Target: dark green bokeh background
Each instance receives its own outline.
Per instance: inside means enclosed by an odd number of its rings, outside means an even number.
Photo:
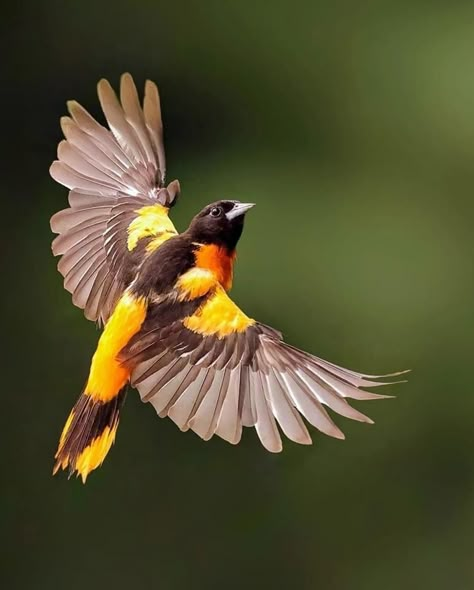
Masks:
[[[474,5],[469,2],[404,1],[206,2],[158,1],[30,2],[3,9],[2,96],[2,295],[3,341],[1,529],[1,586],[8,589],[280,588],[350,590],[421,588],[465,590],[473,587],[474,483],[472,361],[473,350],[474,80]],[[49,179],[48,168],[60,138],[59,121],[68,98],[76,98],[98,116],[95,82],[104,75],[114,82],[128,69],[141,85],[147,76],[159,82],[162,96],[170,179],[180,178],[184,195],[174,217],[180,230],[206,202],[224,197],[255,201],[240,247],[233,298],[250,314],[282,330],[289,341],[337,363],[369,373],[414,368],[408,384],[392,389],[398,399],[362,406],[377,423],[371,427],[338,419],[347,436],[346,443],[315,435],[312,449],[287,442],[283,455],[266,454],[250,429],[237,448],[217,439],[205,444],[193,433],[181,434],[171,421],[157,419],[151,406],[142,405],[134,391],[128,398],[116,445],[104,465],[87,483],[51,476],[52,458],[63,422],[84,382],[99,333],[70,302],[50,251],[49,216],[66,204],[67,191]]]

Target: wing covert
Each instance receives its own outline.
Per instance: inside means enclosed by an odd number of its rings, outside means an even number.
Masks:
[[[52,231],[60,235],[53,241],[53,253],[62,257],[57,267],[64,277],[64,287],[72,293],[74,304],[83,309],[88,319],[106,322],[119,296],[134,277],[137,266],[146,254],[177,233],[168,216],[168,211],[179,195],[179,182],[174,181],[165,187],[165,157],[159,96],[156,84],[146,81],[143,108],[140,104],[135,84],[129,73],[121,77],[120,103],[108,81],[102,79],[98,85],[99,99],[110,130],[102,126],[76,101],[68,101],[70,116],[61,118],[61,125],[65,138],[58,146],[58,160],[53,163],[50,169],[51,176],[58,182],[69,188],[69,208],[55,214],[51,220]]]

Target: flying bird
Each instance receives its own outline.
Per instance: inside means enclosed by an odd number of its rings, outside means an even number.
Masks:
[[[55,180],[69,189],[69,207],[51,217],[51,230],[58,235],[52,243],[53,254],[60,257],[58,268],[75,305],[84,310],[85,317],[103,326],[84,390],[70,413],[60,437],[53,473],[63,468],[85,480],[90,472],[101,465],[114,442],[128,383],[137,389],[143,401],[151,403],[160,417],[168,416],[184,431],[191,429],[206,441],[215,434],[233,444],[240,442],[243,426],[255,427],[260,441],[269,452],[282,451],[281,431],[295,443],[310,445],[312,441],[304,420],[326,435],[341,439],[345,438],[325,408],[356,421],[373,422],[349,404],[347,399],[364,400],[387,397],[362,390],[387,383],[376,380],[390,375],[364,375],[325,361],[284,342],[281,333],[248,316],[229,298],[237,247],[247,213],[254,204],[231,200],[213,201],[194,217],[186,231],[178,234],[168,214],[181,192],[178,180],[165,184],[166,167],[160,101],[157,85],[147,80],[142,105],[131,75],[121,76],[120,101],[107,80],[98,82],[98,95],[109,129],[101,125],[76,101],[68,102],[69,115],[60,119],[65,139],[58,144],[57,158],[49,170]]]

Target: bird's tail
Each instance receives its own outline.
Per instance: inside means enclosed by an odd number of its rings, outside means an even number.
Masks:
[[[70,476],[75,472],[80,475],[84,484],[89,473],[101,465],[114,442],[119,422],[120,411],[125,399],[126,391],[126,385],[110,401],[99,401],[89,394],[86,389],[79,398],[71,412],[63,429],[55,457],[56,461],[53,471],[53,475],[60,469],[69,469]]]

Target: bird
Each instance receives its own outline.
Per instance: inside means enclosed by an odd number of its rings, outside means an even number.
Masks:
[[[53,474],[64,469],[86,482],[88,475],[102,464],[115,440],[120,417],[129,384],[138,391],[142,401],[151,403],[160,417],[170,417],[182,431],[193,431],[206,441],[216,435],[234,445],[241,440],[243,427],[254,427],[264,448],[273,453],[282,451],[282,433],[293,442],[305,445],[313,443],[307,424],[336,439],[346,438],[327,410],[356,421],[372,423],[371,419],[349,404],[347,400],[368,400],[390,397],[365,390],[387,384],[384,378],[401,375],[404,371],[383,375],[366,375],[339,366],[285,343],[281,333],[246,314],[230,297],[237,244],[243,231],[245,217],[255,204],[221,198],[203,208],[182,233],[178,233],[168,214],[181,194],[179,181],[166,182],[166,167],[160,99],[157,84],[146,80],[142,104],[131,74],[121,75],[119,98],[106,78],[97,84],[98,98],[108,126],[101,125],[76,101],[67,102],[69,114],[59,120],[64,137],[57,147],[57,160],[49,167],[52,178],[69,189],[67,208],[53,215],[49,224],[56,235],[52,243],[53,254],[60,257],[58,268],[75,305],[84,310],[85,317],[103,327],[91,364],[87,381],[63,428],[56,453]]]

